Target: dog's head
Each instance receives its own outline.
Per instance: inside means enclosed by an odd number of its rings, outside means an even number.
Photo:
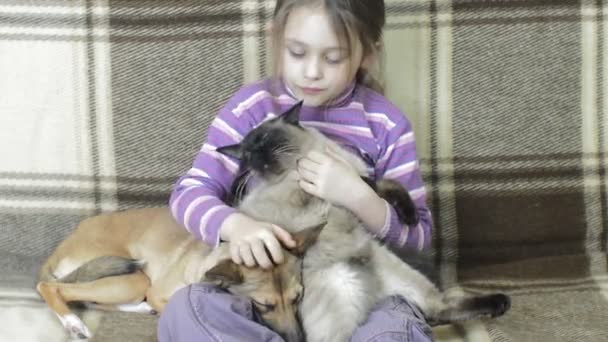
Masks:
[[[304,335],[298,313],[298,305],[303,296],[302,275],[302,259],[307,249],[315,243],[325,223],[311,228],[306,229],[292,235],[296,243],[296,247],[284,250],[284,262],[270,269],[252,268],[236,264],[229,259],[219,263],[205,273],[205,279],[227,289],[231,293],[252,299],[256,312],[268,327],[282,336],[286,342],[297,342],[304,341]]]

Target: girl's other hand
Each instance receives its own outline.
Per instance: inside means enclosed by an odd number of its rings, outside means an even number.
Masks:
[[[300,177],[299,184],[302,189],[308,193],[323,199],[333,204],[348,208],[354,194],[356,196],[368,187],[357,172],[336,152],[326,147],[325,153],[313,151],[308,154],[298,162],[298,172]]]

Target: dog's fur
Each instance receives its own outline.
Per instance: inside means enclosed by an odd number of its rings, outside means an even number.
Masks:
[[[197,240],[174,221],[168,208],[131,209],[130,210],[97,216],[83,220],[79,225],[55,250],[41,268],[37,290],[48,305],[58,316],[72,338],[88,338],[91,333],[82,321],[71,311],[67,304],[71,302],[93,303],[96,308],[154,313],[161,311],[173,293],[187,285],[204,281],[224,287],[231,293],[251,298],[262,318],[270,327],[281,334],[286,341],[302,341],[301,325],[297,316],[297,305],[302,294],[301,277],[302,254],[316,239],[323,224],[304,230],[303,234],[295,235],[296,247],[284,253],[286,261],[270,270],[239,266],[230,261],[228,248],[224,243],[214,249]]]
[[[322,152],[328,147],[338,152],[363,177],[367,177],[365,164],[357,157],[349,153],[314,129],[302,127],[299,123],[299,113],[300,103],[278,117],[265,122],[250,132],[240,144],[222,147],[217,150],[241,160],[241,172],[250,174],[240,180],[245,181],[252,177],[256,178],[255,185],[243,196],[242,184],[235,185],[240,210],[257,219],[274,223],[292,232],[297,232],[300,227],[327,222],[316,244],[310,248],[304,259],[303,277],[305,294],[299,310],[308,342],[336,342],[347,341],[356,327],[364,321],[373,305],[383,298],[393,295],[401,295],[421,309],[431,323],[438,324],[473,318],[484,315],[501,316],[510,306],[510,299],[501,293],[486,296],[449,298],[437,289],[427,278],[394,255],[369,234],[358,219],[350,212],[304,192],[293,177],[299,159],[314,150]],[[376,186],[380,195],[396,206],[403,222],[414,223],[418,220],[415,207],[408,194],[396,181],[382,180]]]

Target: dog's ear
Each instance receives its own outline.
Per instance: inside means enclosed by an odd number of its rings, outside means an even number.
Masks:
[[[237,159],[242,159],[242,152],[241,145],[239,144],[232,144],[234,145],[230,145],[219,147],[216,150],[216,151],[225,155],[233,157]]]
[[[289,124],[297,126],[299,126],[299,118],[300,110],[303,104],[303,100],[297,103],[285,112],[279,116],[283,119],[282,120]]]
[[[204,276],[204,279],[211,282],[220,287],[225,288],[233,285],[237,285],[243,283],[243,275],[240,266],[235,263],[230,259],[222,261],[207,271]]]
[[[322,223],[302,230],[291,235],[296,242],[296,246],[290,249],[291,253],[297,256],[303,256],[310,247],[315,244],[322,230],[328,222],[322,222]]]

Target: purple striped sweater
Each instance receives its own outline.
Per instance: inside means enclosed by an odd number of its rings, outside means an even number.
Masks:
[[[303,126],[314,127],[348,150],[360,156],[367,163],[372,179],[389,178],[399,181],[410,193],[419,211],[420,223],[415,226],[400,225],[394,208],[387,204],[385,225],[376,236],[381,240],[398,248],[409,247],[420,250],[430,245],[432,221],[426,202],[426,191],[420,174],[413,131],[409,122],[402,112],[381,95],[359,84],[354,84],[330,105],[321,107],[302,107],[299,120]],[[219,230],[224,219],[236,210],[223,203],[239,168],[235,161],[216,152],[217,147],[237,143],[253,128],[263,121],[281,113],[297,102],[288,89],[284,88],[274,92],[269,79],[241,87],[222,109],[209,127],[208,138],[197,155],[191,168],[175,184],[170,200],[170,206],[174,217],[194,236],[213,246],[219,244]]]

